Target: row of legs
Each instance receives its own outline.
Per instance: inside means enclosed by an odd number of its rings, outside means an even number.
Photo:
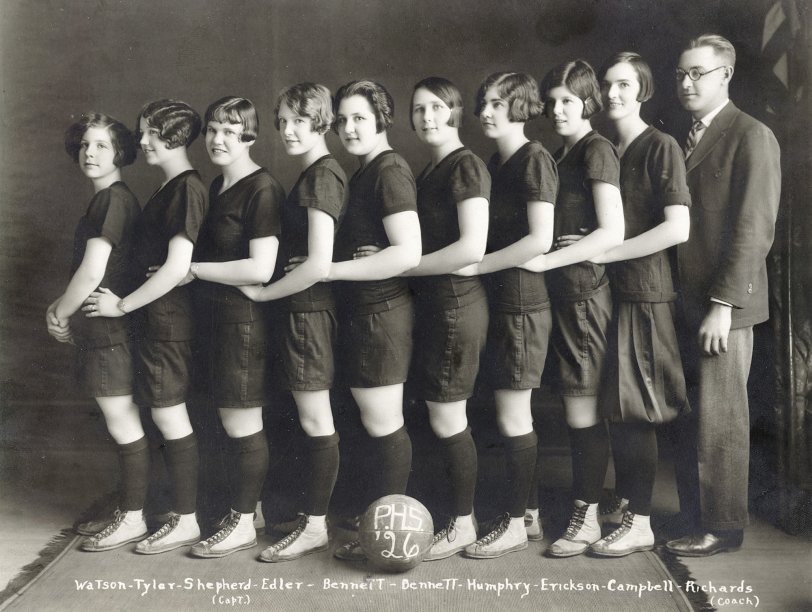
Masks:
[[[496,392],[497,423],[504,442],[506,462],[505,518],[499,530],[526,546],[525,514],[538,521],[538,502],[536,466],[537,444],[530,409],[530,391],[501,390]],[[477,469],[477,451],[466,419],[466,401],[447,403],[428,402],[429,420],[440,441],[451,487],[454,521],[438,534],[432,559],[450,556],[442,540],[452,535],[457,543],[450,555],[460,551],[461,543],[477,545],[473,508]],[[365,427],[370,436],[378,474],[370,500],[384,495],[405,492],[411,467],[411,443],[402,419],[402,385],[353,391]],[[315,518],[316,526],[322,527],[339,467],[338,436],[334,430],[328,392],[296,392],[295,396],[302,426],[307,434],[307,492],[302,514]],[[261,408],[236,410],[220,409],[220,416],[229,438],[229,477],[232,509],[245,524],[252,517],[268,467],[268,449],[262,425]],[[198,447],[184,404],[152,410],[153,418],[164,438],[163,450],[174,493],[174,513],[182,527],[169,544],[188,543],[200,535],[194,516],[197,496]],[[565,398],[572,448],[573,496],[577,504],[596,509],[609,458],[609,433],[597,416],[595,397]],[[657,458],[657,444],[654,429],[646,424],[610,425],[617,475],[617,494],[629,501],[628,511],[648,518]],[[149,450],[136,407],[126,398],[99,398],[111,434],[119,445],[124,488],[120,506],[126,514],[141,515],[148,484]],[[486,556],[502,556],[506,538],[493,537],[478,552]],[[87,543],[88,550],[105,550],[120,545],[116,537],[94,538]],[[200,556],[213,556],[229,548],[230,542],[214,541]],[[146,542],[138,545],[138,552],[164,552],[160,541],[153,551]],[[139,532],[126,540],[133,541],[143,534]],[[515,542],[506,548],[518,549]]]

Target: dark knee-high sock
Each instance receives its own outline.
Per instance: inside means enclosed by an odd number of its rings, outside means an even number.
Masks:
[[[626,488],[623,496],[629,499],[629,510],[635,514],[650,515],[652,494],[656,473],[658,458],[658,449],[655,429],[653,425],[642,423],[619,423],[610,425],[614,445],[613,452],[615,456],[616,470],[624,475],[623,480]]]
[[[605,424],[601,422],[593,426],[580,429],[569,428],[572,451],[573,492],[574,498],[588,503],[598,503],[602,489],[609,458],[609,438]]]
[[[626,449],[621,448],[626,443],[621,431],[623,423],[610,423],[608,427],[611,444],[611,455],[614,463],[615,479],[615,495],[619,498],[629,499],[630,476],[634,477],[632,471],[631,475],[621,464],[623,461],[623,454]]]
[[[537,449],[536,459],[534,469],[533,476],[530,487],[526,507],[529,509],[539,509],[539,491],[538,493],[541,465],[541,458]]]
[[[242,513],[253,513],[261,493],[268,467],[269,459],[268,445],[264,429],[254,434],[243,437],[230,439],[230,453],[233,457],[235,467],[236,481],[233,486],[232,497],[233,501],[232,506],[235,511]]]
[[[453,511],[454,516],[465,516],[472,513],[477,475],[477,452],[470,428],[466,427],[463,431],[446,438],[440,438],[444,453],[447,472],[451,483]]]
[[[199,465],[198,442],[194,432],[182,438],[164,441],[164,455],[167,467],[174,488],[174,511],[180,514],[189,514],[195,512],[197,504],[197,490]]]
[[[121,479],[121,510],[126,511],[140,510],[144,507],[149,479],[149,461],[150,457],[149,446],[146,436],[130,443],[118,445]]]
[[[379,469],[378,486],[373,499],[392,494],[405,494],[411,469],[412,447],[410,438],[405,426],[388,435],[371,439],[374,459],[376,460]]]
[[[524,516],[531,483],[535,469],[537,450],[537,436],[534,430],[524,435],[503,438],[507,464],[508,498],[507,497],[508,510],[511,517],[515,518]]]
[[[306,514],[314,516],[325,516],[327,512],[339,469],[339,437],[337,433],[325,436],[307,437],[306,442],[308,457],[309,476],[304,510]]]

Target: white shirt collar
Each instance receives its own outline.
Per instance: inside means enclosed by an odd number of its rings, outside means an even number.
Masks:
[[[713,110],[704,116],[700,121],[704,124],[706,128],[709,127],[714,118],[718,115],[729,102],[729,98],[727,98],[718,106]]]

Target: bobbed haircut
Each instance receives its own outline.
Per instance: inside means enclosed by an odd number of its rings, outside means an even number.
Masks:
[[[414,86],[410,102],[410,110],[409,115],[411,127],[414,131],[415,127],[412,116],[414,108],[413,105],[414,95],[418,89],[425,89],[437,97],[450,109],[451,113],[448,122],[448,126],[458,128],[461,126],[463,113],[463,105],[462,96],[458,88],[450,81],[441,77],[429,77],[420,81]]]
[[[392,126],[394,115],[394,102],[388,91],[380,84],[374,81],[366,79],[353,81],[344,85],[337,91],[333,103],[334,115],[338,116],[339,105],[343,99],[358,95],[364,97],[370,105],[376,118],[376,130],[378,134]],[[334,122],[333,127],[337,132],[337,126]]]
[[[136,134],[140,132],[139,127],[140,121],[143,117],[149,126],[159,131],[159,136],[167,145],[168,150],[183,146],[187,147],[197,138],[201,130],[201,120],[199,114],[190,106],[186,103],[178,100],[168,99],[161,99],[146,104],[139,113],[136,120]]]
[[[480,85],[475,98],[475,116],[479,116],[485,104],[485,97],[489,89],[494,88],[500,98],[508,103],[508,119],[513,122],[525,122],[540,116],[543,111],[543,106],[539,96],[539,88],[535,79],[531,76],[524,73],[512,72],[498,72],[490,75]]]
[[[332,97],[330,90],[323,85],[307,82],[303,82],[284,89],[278,97],[274,111],[274,125],[276,129],[280,130],[279,117],[279,112],[283,103],[297,116],[310,118],[312,131],[323,134],[329,130],[334,120]]]
[[[124,123],[108,115],[94,112],[87,112],[82,115],[78,121],[74,123],[66,130],[64,140],[65,150],[74,161],[78,163],[82,140],[87,130],[92,127],[97,128],[106,128],[114,150],[114,165],[120,168],[132,164],[136,158],[138,147],[134,135]]]
[[[717,34],[706,33],[688,41],[688,42],[682,50],[683,52],[692,49],[706,46],[712,48],[715,54],[722,57],[730,67],[735,67],[736,57],[736,52],[734,47],[729,40]]]
[[[620,63],[628,63],[635,71],[640,88],[637,101],[641,102],[645,102],[652,98],[654,91],[654,78],[650,67],[646,61],[637,53],[628,51],[622,51],[614,54],[602,65],[599,71],[600,79],[602,81],[609,69]]]
[[[259,122],[255,106],[249,99],[235,96],[225,96],[210,104],[205,113],[203,125],[203,132],[207,129],[208,124],[213,121],[237,125],[241,125],[243,129],[240,138],[240,142],[252,142],[257,139],[259,128]]]
[[[587,61],[577,59],[562,64],[548,72],[541,83],[541,96],[545,103],[545,112],[549,115],[552,111],[547,99],[551,90],[557,87],[564,86],[583,101],[584,107],[582,118],[588,119],[600,111],[602,107],[600,88],[593,68]]]

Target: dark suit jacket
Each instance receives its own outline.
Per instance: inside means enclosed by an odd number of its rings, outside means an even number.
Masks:
[[[770,129],[728,102],[707,128],[701,140],[686,162],[688,184],[692,199],[690,239],[678,247],[679,274],[689,323],[693,327],[698,326],[707,311],[711,297],[733,304],[731,329],[747,327],[769,319],[766,257],[773,241],[781,187],[780,153],[778,144]]]

